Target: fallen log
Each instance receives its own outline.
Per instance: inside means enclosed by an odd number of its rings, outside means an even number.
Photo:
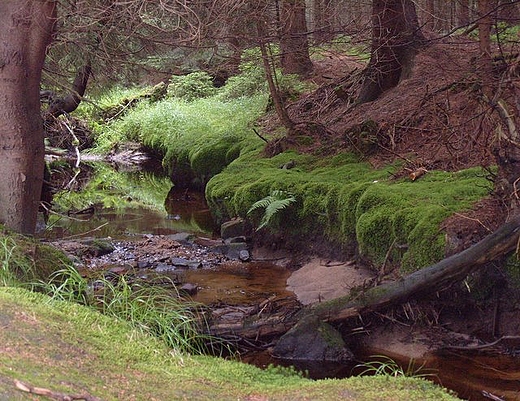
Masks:
[[[435,264],[419,270],[401,279],[368,289],[353,300],[350,295],[311,306],[310,311],[325,321],[335,322],[378,310],[407,300],[415,296],[432,294],[462,280],[469,274],[485,264],[504,256],[517,249],[520,233],[520,216],[509,221],[497,230],[466,250],[442,260]]]
[[[487,263],[507,255],[516,250],[519,244],[520,232],[520,216],[509,221],[497,230],[466,250],[442,260],[435,264],[424,268],[396,281],[386,283],[366,290],[355,296],[349,295],[306,307],[296,313],[298,308],[291,313],[283,313],[276,316],[265,314],[257,316],[248,315],[247,319],[227,323],[214,321],[209,331],[216,335],[232,334],[250,339],[258,339],[267,336],[271,337],[283,335],[305,316],[313,314],[326,322],[337,322],[382,309],[408,300],[414,297],[424,296],[445,289],[453,284],[461,281],[468,275]]]

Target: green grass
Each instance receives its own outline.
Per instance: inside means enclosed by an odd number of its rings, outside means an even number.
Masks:
[[[102,315],[84,307],[66,302],[49,300],[46,296],[12,288],[0,288],[0,321],[6,329],[0,331],[0,340],[3,350],[0,354],[0,395],[5,399],[15,400],[36,399],[15,389],[13,380],[17,379],[30,385],[68,394],[88,393],[104,400],[234,400],[257,399],[282,400],[327,400],[346,399],[363,401],[380,400],[455,400],[456,398],[434,384],[418,378],[358,377],[352,379],[311,381],[289,370],[268,369],[264,370],[237,362],[212,357],[187,355],[173,352],[160,341],[133,328],[128,324]]]
[[[163,154],[163,164],[170,174],[181,175],[186,174],[192,178],[204,181],[216,174],[239,155],[242,149],[260,141],[252,130],[254,121],[262,114],[266,100],[264,95],[250,98],[242,98],[225,101],[209,98],[198,99],[190,102],[175,98],[167,99],[152,105],[144,104],[139,105],[124,118],[113,123],[97,138],[99,143],[111,143],[129,141],[137,141]]]

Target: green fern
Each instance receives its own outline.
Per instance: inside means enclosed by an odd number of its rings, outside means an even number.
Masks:
[[[288,207],[288,206],[296,201],[296,199],[293,195],[281,190],[273,190],[271,194],[256,202],[251,206],[247,213],[249,215],[254,211],[258,209],[264,209],[264,213],[262,217],[259,225],[256,230],[257,231],[267,226],[271,221],[274,215],[275,215],[280,211]]]

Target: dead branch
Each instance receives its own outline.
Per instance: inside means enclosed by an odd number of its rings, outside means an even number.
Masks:
[[[42,396],[56,400],[61,401],[71,401],[75,400],[94,401],[103,401],[99,398],[88,394],[75,395],[60,393],[44,388],[37,387],[31,386],[18,380],[14,380],[15,387],[19,390],[23,392]]]
[[[343,297],[312,306],[310,310],[324,320],[332,322],[339,321],[381,309],[415,297],[430,294],[444,289],[462,280],[470,273],[487,263],[515,251],[520,237],[520,215],[508,222],[476,244],[457,254],[449,257],[435,264],[415,272],[399,280],[369,289],[353,301],[350,296]]]

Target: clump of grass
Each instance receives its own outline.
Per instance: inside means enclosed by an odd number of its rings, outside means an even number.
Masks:
[[[221,349],[222,345],[213,337],[203,334],[204,319],[198,311],[198,306],[192,303],[180,300],[174,286],[164,287],[155,286],[142,282],[131,281],[125,276],[119,276],[116,282],[103,278],[88,283],[74,267],[68,267],[55,272],[48,282],[40,282],[40,289],[52,297],[49,299],[75,302],[96,309],[105,315],[129,322],[137,329],[160,339],[170,347],[182,353],[203,354]]]
[[[16,247],[15,241],[8,237],[0,238],[0,286],[18,286],[20,283],[20,275],[26,275],[27,265],[25,262],[16,264],[14,260],[14,254]]]
[[[403,367],[390,357],[383,355],[373,355],[371,357],[372,361],[365,362],[361,364],[356,365],[356,368],[360,368],[363,369],[360,375],[382,376],[399,377],[408,377],[423,378],[436,377],[435,371],[426,368],[424,363],[417,367],[414,359],[410,359],[406,368]]]

